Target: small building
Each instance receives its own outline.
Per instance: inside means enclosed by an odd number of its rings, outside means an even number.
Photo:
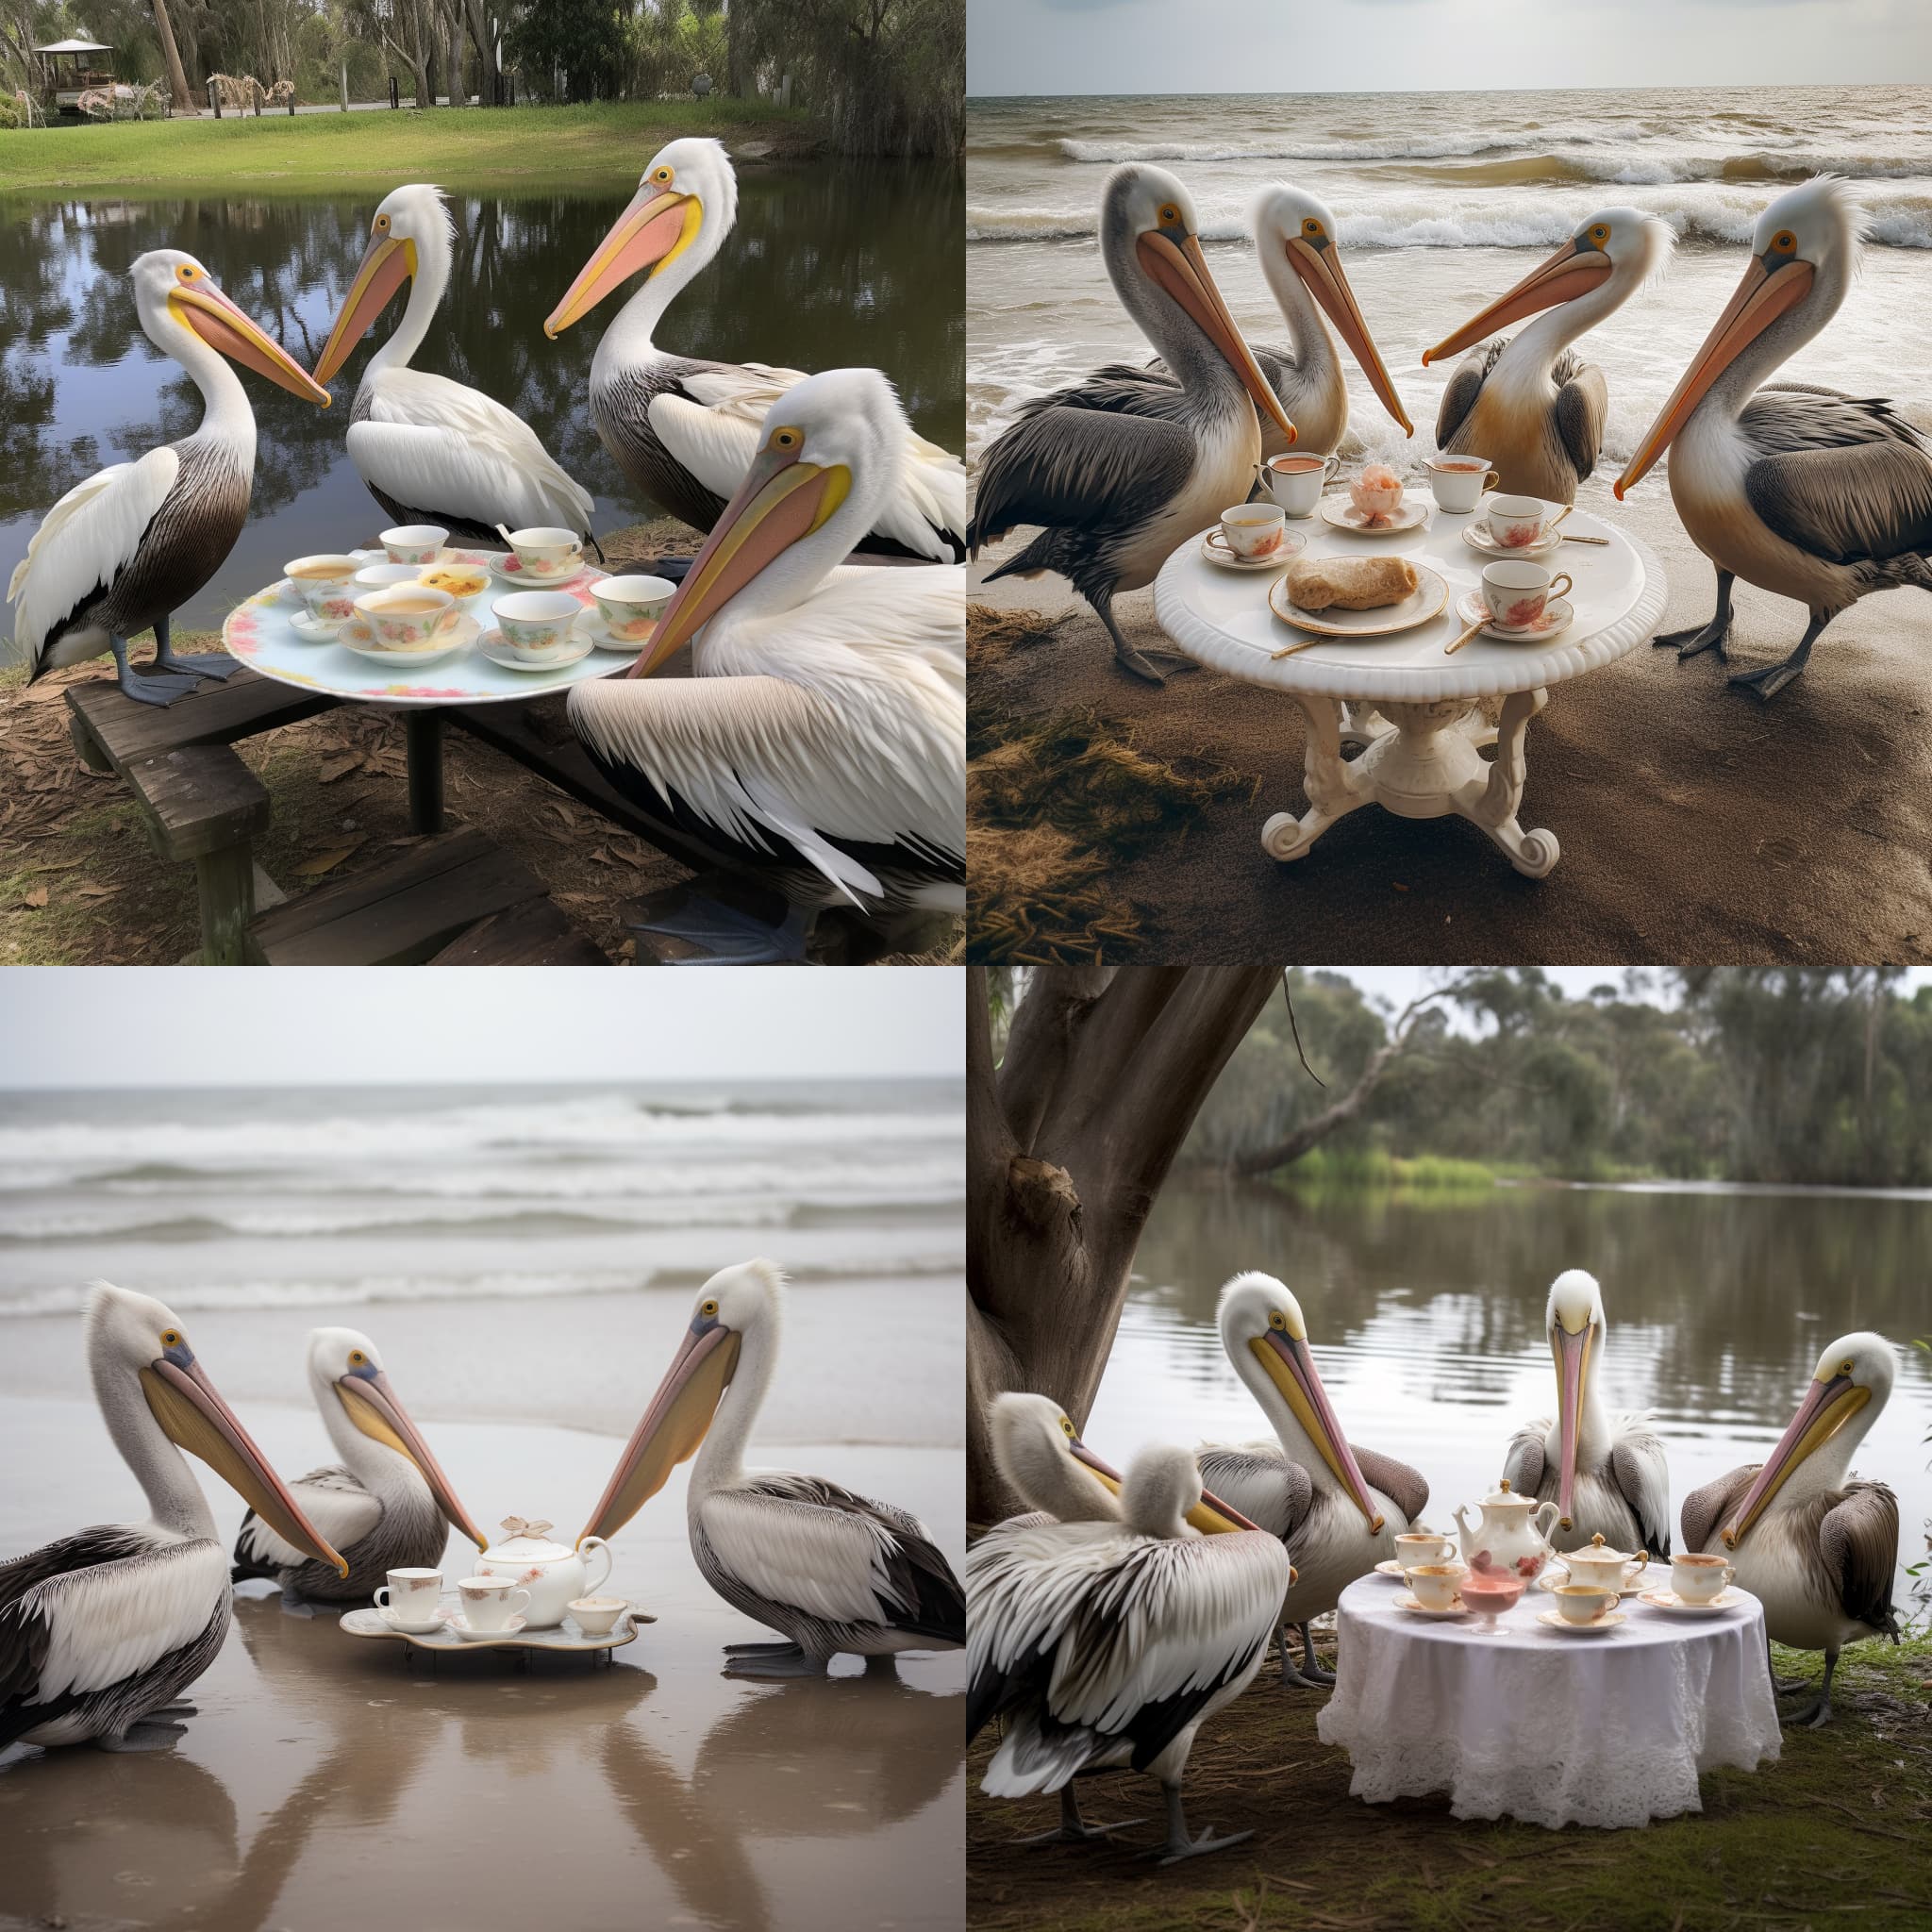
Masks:
[[[77,115],[80,96],[91,89],[111,90],[115,83],[113,61],[114,50],[109,46],[76,38],[32,48],[32,52],[42,61],[51,104],[56,111]]]

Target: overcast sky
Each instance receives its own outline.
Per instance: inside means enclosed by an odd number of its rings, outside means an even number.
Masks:
[[[963,971],[927,968],[600,971],[448,969],[13,969],[0,1023],[0,1084],[36,1088],[616,1081],[958,1074],[963,1071]]]
[[[968,0],[968,92],[974,95],[1362,92],[1925,81],[1932,76],[1932,7],[1924,0]]]

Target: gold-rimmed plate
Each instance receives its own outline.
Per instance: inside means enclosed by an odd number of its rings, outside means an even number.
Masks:
[[[1374,639],[1407,631],[1430,621],[1441,611],[1448,600],[1448,584],[1431,566],[1412,558],[1408,560],[1418,579],[1416,590],[1400,603],[1363,610],[1330,608],[1318,612],[1303,610],[1289,601],[1286,577],[1277,578],[1270,589],[1269,603],[1272,613],[1282,622],[1314,636],[1346,641]]]
[[[1353,534],[1378,537],[1399,534],[1420,527],[1427,519],[1428,506],[1422,501],[1405,499],[1386,521],[1371,522],[1343,495],[1332,494],[1321,498],[1320,512],[1323,520],[1331,526]]]

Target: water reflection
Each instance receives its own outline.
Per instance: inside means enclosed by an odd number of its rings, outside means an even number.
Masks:
[[[1673,1511],[1699,1483],[1763,1455],[1784,1426],[1823,1347],[1839,1333],[1871,1327],[1901,1346],[1901,1374],[1890,1402],[1858,1454],[1859,1473],[1887,1480],[1900,1495],[1905,1560],[1924,1554],[1919,1526],[1932,1510],[1924,1438],[1932,1424],[1932,1383],[1911,1338],[1932,1329],[1925,1256],[1932,1251],[1932,1199],[1726,1191],[1708,1192],[1505,1188],[1473,1193],[1293,1196],[1274,1191],[1169,1186],[1157,1205],[1137,1256],[1135,1286],[1087,1433],[1114,1460],[1150,1438],[1254,1437],[1264,1424],[1222,1354],[1212,1321],[1220,1285],[1237,1270],[1258,1266],[1282,1276],[1304,1302],[1323,1374],[1352,1440],[1411,1460],[1432,1482],[1431,1520],[1492,1485],[1511,1428],[1554,1405],[1554,1380],[1541,1324],[1549,1282],[1564,1266],[1586,1266],[1602,1279],[1610,1332],[1601,1369],[1608,1406],[1652,1410],[1671,1455]]]
[[[0,573],[8,572],[48,507],[86,475],[189,432],[200,411],[198,392],[141,334],[125,275],[146,249],[176,245],[202,258],[221,287],[309,367],[364,248],[379,191],[351,196],[113,199],[0,198],[0,428],[9,458],[0,475]],[[956,450],[963,441],[963,250],[958,182],[949,170],[887,165],[747,171],[741,177],[739,222],[719,260],[674,306],[658,335],[667,349],[807,368],[869,363],[891,375],[918,430]],[[620,186],[450,195],[458,234],[450,291],[416,365],[480,389],[515,409],[597,500],[595,527],[608,530],[650,513],[598,443],[585,406],[589,365],[608,315],[547,342],[540,325],[607,229],[629,191]],[[347,462],[343,441],[350,400],[367,359],[400,312],[399,301],[341,373],[326,412],[245,376],[260,432],[250,524],[217,577],[186,610],[183,621],[206,626],[273,576],[288,556],[372,537],[386,520]]]

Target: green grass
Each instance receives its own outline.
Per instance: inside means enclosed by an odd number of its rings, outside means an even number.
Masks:
[[[1493,1188],[1498,1177],[1494,1170],[1480,1162],[1431,1155],[1400,1158],[1379,1147],[1336,1149],[1319,1146],[1276,1176],[1277,1184],[1299,1192],[1310,1191],[1394,1190],[1412,1191],[1472,1191]]]
[[[681,134],[716,134],[727,142],[760,140],[790,153],[810,146],[813,125],[805,113],[757,101],[714,98],[704,102],[601,103],[588,106],[301,115],[286,114],[0,131],[0,190],[104,187],[168,189],[245,186],[321,192],[356,180],[453,177],[468,187],[515,180],[636,178],[654,148]]]

